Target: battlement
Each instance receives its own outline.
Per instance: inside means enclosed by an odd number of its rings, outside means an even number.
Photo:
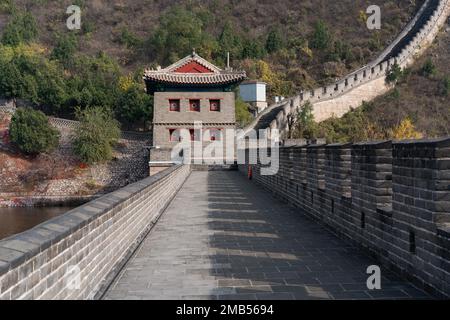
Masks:
[[[302,92],[268,108],[261,114],[246,128],[247,132],[256,127],[261,119],[275,109],[282,107],[270,122],[269,128],[284,131],[288,130],[287,115],[295,112],[308,101],[313,104],[313,112],[316,121],[320,122],[333,116],[340,117],[353,108],[359,107],[363,101],[369,101],[379,95],[388,91],[389,87],[385,82],[386,75],[395,63],[404,68],[412,64],[416,56],[424,51],[434,39],[450,13],[450,0],[427,0],[412,20],[389,46],[372,62],[330,85]]]
[[[408,141],[383,141],[352,144],[309,145],[280,148],[279,170],[277,174],[264,176],[260,174],[261,164],[252,165],[253,180],[279,197],[300,209],[304,213],[322,222],[343,238],[348,239],[364,247],[386,267],[395,270],[408,279],[430,291],[448,297],[450,294],[450,138],[432,140]],[[239,165],[239,170],[247,174],[249,165]]]

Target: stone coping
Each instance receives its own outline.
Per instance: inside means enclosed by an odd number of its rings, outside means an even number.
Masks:
[[[406,146],[412,146],[417,145],[421,147],[427,146],[434,147],[443,148],[450,147],[450,136],[446,137],[427,139],[405,140],[388,140],[372,141],[352,143],[343,143],[321,144],[308,144],[300,145],[278,146],[277,148],[281,149],[302,148],[355,148],[359,149],[370,148],[382,149],[399,147],[402,148]],[[251,148],[244,148],[238,150],[243,150],[260,149],[253,147]]]
[[[31,229],[19,234],[12,236],[0,241],[0,276],[17,267],[34,256],[50,247],[109,211],[158,181],[165,178],[175,171],[182,167],[182,165],[176,165],[145,179],[108,194],[69,211],[62,215],[49,220]]]
[[[420,145],[421,147],[425,146],[442,147],[449,147],[450,145],[450,136],[445,137],[428,139],[409,140],[393,141],[394,148],[396,146],[402,147],[405,145]]]

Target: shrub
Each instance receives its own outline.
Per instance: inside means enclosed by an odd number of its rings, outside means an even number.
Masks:
[[[115,111],[118,118],[121,122],[129,125],[138,122],[142,122],[145,128],[147,122],[153,120],[151,119],[153,107],[153,97],[147,94],[139,84],[133,83],[120,94],[117,105]]]
[[[187,10],[180,6],[175,6],[160,17],[160,23],[148,41],[149,50],[156,59],[164,63],[174,62],[185,55],[191,52],[194,47],[200,55],[206,58],[211,58],[212,51],[216,51],[218,45],[216,39],[212,36],[207,24],[203,21],[201,16],[196,12],[192,10]]]
[[[80,121],[80,125],[76,129],[73,139],[74,153],[84,162],[90,164],[106,161],[111,159],[113,154],[113,145],[118,141],[120,134],[119,123],[114,119],[110,110],[100,107],[91,107],[84,110],[78,108],[76,112],[77,119]]]
[[[39,47],[27,45],[23,45],[13,48],[4,46],[0,46],[0,96],[11,98],[19,98],[27,100],[33,103],[51,107],[49,110],[56,113],[66,102],[68,94],[68,90],[64,76],[59,64],[54,61],[50,61],[42,55],[42,52]],[[11,57],[8,52],[12,53]]]
[[[422,133],[416,130],[416,129],[411,119],[407,117],[407,118],[403,119],[399,125],[392,129],[391,135],[392,139],[402,140],[407,139],[419,139],[423,137]]]
[[[11,20],[6,26],[3,33],[2,39],[2,43],[6,45],[17,45],[23,42],[28,42],[35,39],[38,34],[37,24],[34,16],[30,13],[19,13],[13,15]]]
[[[400,66],[399,66],[396,62],[388,72],[386,78],[386,82],[389,84],[395,84],[402,79],[403,73],[403,72]]]
[[[317,137],[318,126],[314,119],[313,108],[312,104],[308,101],[301,107],[296,116],[295,123],[295,127],[292,133],[293,137],[296,138],[312,139]]]
[[[18,108],[12,119],[9,127],[11,140],[22,152],[29,154],[37,154],[51,151],[57,147],[59,139],[59,132],[49,124],[48,119],[42,111],[37,111],[30,108]]]
[[[443,96],[449,96],[450,94],[450,76],[445,76],[441,83],[441,92]]]
[[[237,124],[239,128],[243,128],[251,122],[253,118],[251,113],[249,112],[247,104],[237,95],[235,106],[236,120]]]
[[[120,36],[119,36],[117,41],[121,44],[126,46],[127,48],[132,49],[138,48],[142,46],[143,45],[143,41],[138,36],[133,33],[127,28],[122,28],[121,31]]]
[[[73,61],[73,56],[77,50],[78,44],[77,38],[71,33],[69,34],[65,34],[57,36],[56,44],[51,54],[51,58],[61,61],[65,65]]]
[[[332,41],[332,37],[327,26],[326,25],[323,21],[318,21],[315,26],[311,41],[311,47],[315,49],[324,50],[328,48]]]
[[[429,58],[424,64],[421,71],[421,74],[426,77],[429,77],[436,74],[437,70],[436,67],[431,59]]]
[[[266,42],[266,46],[265,46],[268,53],[273,53],[283,48],[284,44],[283,38],[281,32],[279,28],[272,28],[269,32]]]

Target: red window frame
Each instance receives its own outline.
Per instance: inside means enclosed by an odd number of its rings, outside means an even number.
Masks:
[[[169,99],[169,111],[174,112],[180,112],[180,99]],[[172,104],[175,103],[176,105],[175,109]]]
[[[193,112],[200,112],[200,99],[190,99],[189,102],[189,110]],[[199,105],[196,107],[194,107],[194,103],[195,104]]]
[[[212,99],[208,100],[210,101],[210,111],[216,112],[220,112],[221,110],[221,100],[219,99]],[[216,104],[216,107],[213,107],[214,104]]]

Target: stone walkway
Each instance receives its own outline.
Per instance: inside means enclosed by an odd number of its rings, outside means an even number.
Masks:
[[[382,290],[371,291],[366,288],[366,268],[375,263],[356,248],[338,238],[318,224],[306,218],[298,211],[284,204],[236,172],[213,172],[193,172],[181,190],[137,252],[114,282],[107,293],[104,299],[376,299],[381,298],[393,299],[426,298],[426,294],[388,272],[382,270]]]

